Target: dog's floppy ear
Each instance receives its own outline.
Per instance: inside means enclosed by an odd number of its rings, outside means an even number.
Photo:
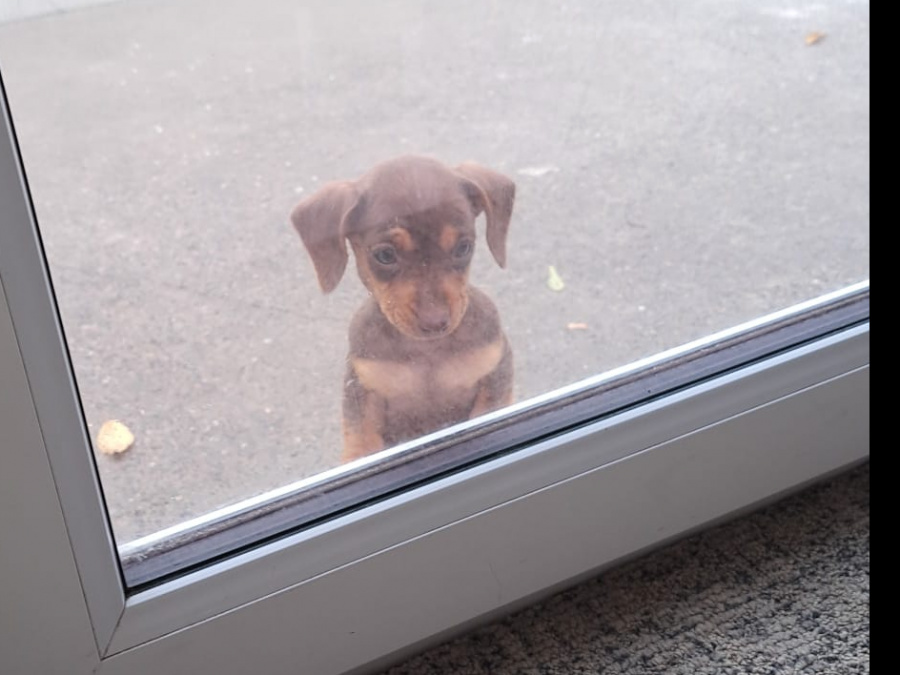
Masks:
[[[292,223],[299,234],[313,262],[321,289],[327,294],[335,289],[342,277],[348,261],[348,253],[346,245],[344,223],[348,213],[355,207],[358,201],[358,195],[353,182],[334,182],[325,185],[319,191],[298,203],[291,213]]]
[[[486,216],[487,226],[486,237],[490,251],[500,267],[506,267],[506,241],[510,223],[515,195],[515,183],[504,175],[472,162],[467,162],[456,167],[456,172],[465,178],[464,184],[469,198],[476,210],[476,216],[483,210]]]

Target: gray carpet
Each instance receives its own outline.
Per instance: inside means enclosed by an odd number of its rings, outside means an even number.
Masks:
[[[435,648],[387,671],[385,675],[528,675],[586,674],[771,675],[786,673],[847,674],[869,673],[869,465],[865,465],[762,510],[692,537],[620,567],[496,623]]]

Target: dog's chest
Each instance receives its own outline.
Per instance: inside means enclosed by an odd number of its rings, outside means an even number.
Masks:
[[[458,399],[470,400],[479,381],[495,369],[503,356],[504,340],[500,337],[495,341],[437,358],[411,358],[407,361],[385,360],[356,357],[352,359],[352,364],[359,382],[368,390],[384,397],[396,406],[413,407],[458,403]]]

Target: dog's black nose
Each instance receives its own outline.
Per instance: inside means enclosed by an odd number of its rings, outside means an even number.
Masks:
[[[431,306],[431,307],[424,308],[417,312],[418,325],[421,331],[426,334],[436,335],[446,332],[450,325],[450,313],[448,308]]]

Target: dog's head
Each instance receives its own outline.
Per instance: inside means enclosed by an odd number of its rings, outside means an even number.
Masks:
[[[506,260],[506,240],[514,201],[515,185],[507,177],[471,162],[451,168],[429,158],[407,156],[381,163],[357,180],[330,183],[298,204],[290,216],[313,262],[322,290],[327,293],[337,287],[348,262],[347,240],[352,246],[360,278],[393,326],[409,337],[427,339],[448,335],[459,325],[468,305],[467,278],[476,240],[475,219],[483,212],[486,217],[486,240],[495,260],[503,268]]]

